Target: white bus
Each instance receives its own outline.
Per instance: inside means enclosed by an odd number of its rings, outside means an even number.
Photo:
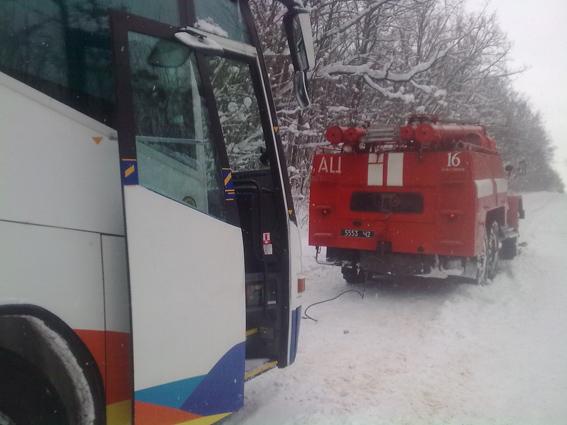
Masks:
[[[296,354],[301,309],[298,297],[299,240],[276,117],[260,46],[247,0],[1,0],[0,5],[0,425],[138,425],[211,424],[242,407],[245,380],[272,367],[292,364]],[[307,105],[305,72],[313,63],[309,16],[295,1],[282,2],[289,8],[284,20],[296,73],[295,83],[298,100]]]

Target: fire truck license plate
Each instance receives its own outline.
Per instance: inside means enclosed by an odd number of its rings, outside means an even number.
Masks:
[[[374,232],[372,231],[356,229],[344,229],[341,231],[341,235],[347,237],[368,238],[370,238],[374,236]]]

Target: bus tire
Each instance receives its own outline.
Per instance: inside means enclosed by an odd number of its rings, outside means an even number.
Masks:
[[[67,413],[63,401],[47,378],[40,370],[17,354],[7,350],[0,349],[0,400],[0,425],[22,425],[26,424],[43,425],[72,425],[68,420]]]
[[[0,417],[6,416],[8,425],[103,425],[105,421],[105,409],[102,379],[92,356],[74,332],[54,315],[38,307],[30,306],[0,306],[0,401]],[[4,378],[4,372],[9,379]]]

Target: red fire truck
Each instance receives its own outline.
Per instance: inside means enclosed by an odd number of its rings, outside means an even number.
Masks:
[[[482,284],[495,276],[500,259],[511,259],[516,255],[519,232],[519,219],[524,216],[521,196],[508,194],[508,176],[513,168],[504,167],[495,143],[481,125],[441,122],[435,116],[413,114],[402,127],[348,128],[335,126],[327,129],[326,137],[330,145],[317,151],[313,158],[310,191],[309,244],[317,247],[318,257],[321,247],[326,247],[326,264],[340,265],[346,282],[357,283],[376,275],[460,276]]]

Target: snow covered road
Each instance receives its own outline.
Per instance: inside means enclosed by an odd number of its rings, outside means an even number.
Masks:
[[[566,425],[567,418],[567,196],[548,193],[524,195],[527,218],[522,224],[522,240],[528,242],[518,258],[502,267],[501,271],[491,284],[485,287],[428,280],[411,280],[397,284],[373,283],[354,287],[365,291],[364,300],[357,293],[350,293],[333,302],[314,307],[309,311],[319,322],[303,320],[298,358],[292,367],[267,373],[247,384],[245,407],[228,420],[226,424],[266,425],[411,424],[483,425],[487,424],[542,425]],[[305,255],[308,283],[303,305],[334,296],[349,287],[341,279],[339,268],[315,265],[310,249]]]

